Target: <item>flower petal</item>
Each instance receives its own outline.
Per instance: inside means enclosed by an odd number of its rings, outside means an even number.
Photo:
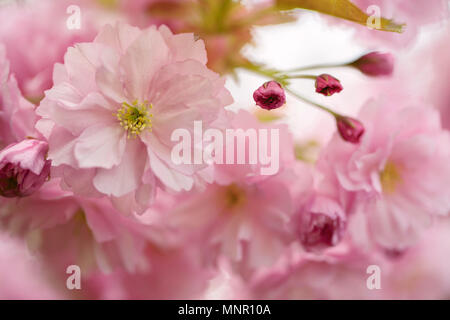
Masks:
[[[146,160],[145,147],[141,141],[137,140],[129,140],[127,143],[124,155],[120,163],[112,168],[99,169],[93,181],[95,187],[101,192],[108,195],[112,195],[116,197],[120,197],[137,189],[141,183]]]
[[[146,100],[151,81],[154,75],[168,60],[170,56],[168,48],[160,33],[158,33],[154,27],[146,30],[131,44],[121,62],[122,66],[125,70],[127,77],[125,85],[130,96],[141,101]]]
[[[74,152],[80,168],[89,168],[96,167],[109,169],[120,163],[125,150],[126,142],[126,132],[118,125],[111,126],[100,125],[87,128],[79,137],[75,146]]]
[[[151,168],[156,177],[160,179],[166,186],[174,190],[174,191],[189,190],[193,187],[193,178],[187,176],[167,167],[152,151],[148,149],[148,154]]]

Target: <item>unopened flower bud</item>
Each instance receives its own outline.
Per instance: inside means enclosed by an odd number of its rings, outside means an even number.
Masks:
[[[392,74],[394,69],[394,59],[393,55],[389,53],[371,52],[371,53],[364,55],[352,63],[350,65],[358,69],[366,75],[375,77],[380,76],[388,76]]]
[[[257,105],[264,109],[269,110],[275,109],[280,107],[284,105],[286,101],[285,93],[283,88],[278,82],[274,81],[270,81],[265,83],[261,86],[254,92],[253,97]]]
[[[300,213],[297,228],[300,242],[306,251],[313,251],[322,250],[338,244],[342,238],[345,228],[345,215],[340,205],[335,201],[327,197],[321,196],[316,196]]]
[[[363,124],[359,121],[355,119],[349,117],[341,116],[336,117],[338,131],[342,138],[346,141],[353,143],[359,143],[361,138],[363,135],[365,130]]]
[[[18,143],[12,144],[0,151],[0,195],[6,197],[22,197],[27,196],[38,190],[47,179],[50,173],[51,161],[46,159],[46,155],[48,151],[48,143],[33,139],[27,139]]]
[[[316,92],[322,94],[326,96],[330,96],[343,90],[343,88],[339,80],[332,76],[328,74],[322,74],[317,77],[315,82]]]

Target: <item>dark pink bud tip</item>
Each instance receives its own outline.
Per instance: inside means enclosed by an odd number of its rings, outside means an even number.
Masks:
[[[394,59],[393,55],[389,53],[371,52],[371,53],[364,55],[351,64],[353,66],[359,70],[366,75],[375,77],[380,76],[388,76],[392,74],[394,69]]]
[[[357,120],[349,117],[345,117],[341,116],[342,117],[337,117],[337,127],[340,134],[342,138],[346,141],[353,143],[359,143],[361,138],[363,135],[365,130],[363,124]]]
[[[345,215],[340,205],[333,200],[326,197],[317,197],[300,212],[297,226],[298,228],[299,239],[303,247],[308,251],[313,251],[322,250],[337,245],[341,240],[343,236],[345,228]]]
[[[330,96],[343,90],[343,88],[339,80],[332,76],[328,74],[322,74],[317,77],[315,82],[316,92],[322,94],[326,96]]]
[[[28,139],[21,142],[10,145],[0,152],[0,195],[6,197],[22,197],[30,195],[41,187],[44,182],[48,179],[51,165],[51,161],[46,159],[46,155],[48,151],[48,145],[46,142],[33,139]]]
[[[285,93],[283,88],[278,82],[274,81],[270,81],[265,83],[261,86],[254,92],[253,97],[257,105],[264,109],[269,110],[276,109],[284,105],[286,101]]]

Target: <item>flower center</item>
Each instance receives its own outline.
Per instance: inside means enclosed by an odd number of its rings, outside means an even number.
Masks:
[[[231,184],[225,188],[225,203],[227,208],[229,209],[233,209],[243,205],[246,201],[246,194],[245,190],[244,190],[235,184]]]
[[[399,168],[395,164],[390,161],[388,161],[385,166],[383,170],[380,174],[380,180],[382,187],[383,191],[387,193],[393,193],[395,190],[399,182],[401,182],[401,176],[399,172]]]
[[[123,102],[121,107],[115,115],[119,121],[120,125],[126,130],[128,134],[128,138],[135,138],[142,132],[147,129],[151,131],[152,125],[152,121],[151,119],[153,115],[149,112],[153,105],[146,101],[139,103],[136,99],[131,105],[127,102]]]

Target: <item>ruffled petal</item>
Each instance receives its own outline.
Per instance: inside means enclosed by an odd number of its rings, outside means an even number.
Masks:
[[[87,128],[78,138],[75,146],[74,153],[80,168],[90,168],[94,167],[110,169],[121,162],[126,146],[126,132],[118,125],[111,126],[99,125]]]
[[[138,140],[129,140],[127,143],[124,155],[120,163],[112,168],[99,169],[93,181],[95,187],[101,192],[105,194],[120,197],[137,189],[142,182],[142,176],[147,158],[146,154],[143,151],[145,146]]]

